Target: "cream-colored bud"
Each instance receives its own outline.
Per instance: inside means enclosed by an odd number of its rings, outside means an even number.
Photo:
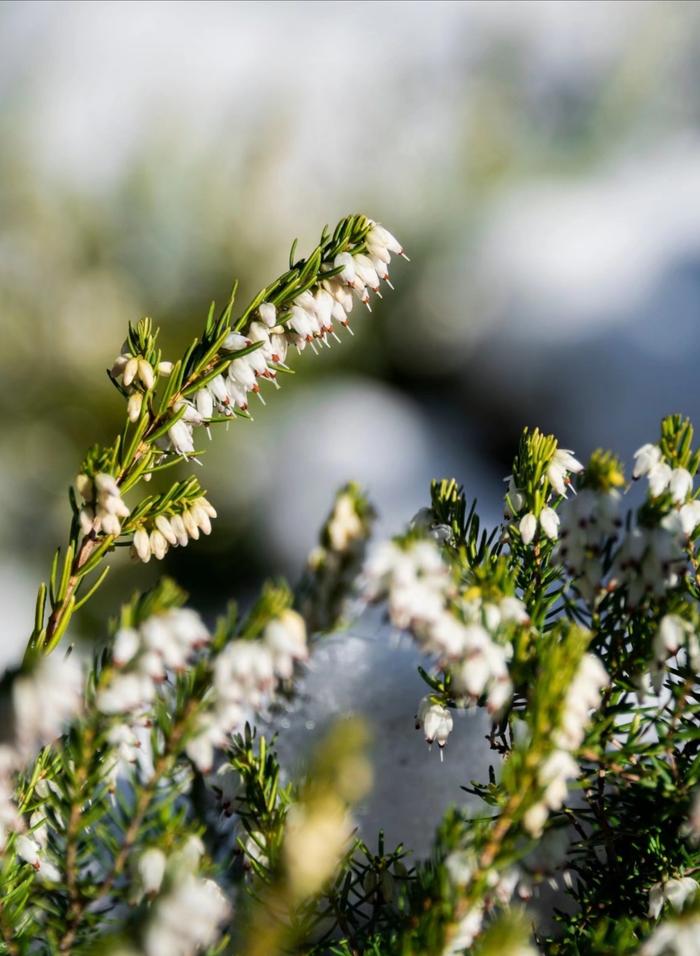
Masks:
[[[93,483],[89,476],[80,473],[76,478],[75,483],[75,487],[77,491],[85,501],[92,499],[94,492]]]
[[[139,371],[139,360],[132,356],[127,362],[124,368],[123,377],[123,383],[125,387],[131,385]]]
[[[104,533],[111,536],[118,536],[121,532],[121,524],[118,517],[114,514],[106,513],[101,516],[101,528]]]
[[[169,520],[165,515],[159,515],[155,520],[156,527],[171,545],[177,545],[178,540]]]
[[[130,421],[135,422],[140,418],[143,399],[142,393],[138,392],[134,392],[129,397],[127,404],[127,414]]]
[[[142,358],[138,358],[138,376],[146,389],[152,389],[155,381],[153,369],[149,362]]]
[[[151,554],[151,549],[149,535],[144,528],[139,528],[134,535],[133,543],[136,553],[141,560],[146,563],[150,560]]]
[[[172,372],[174,366],[173,362],[164,360],[158,363],[157,370],[158,374],[165,377],[169,376]]]
[[[150,535],[150,545],[152,553],[158,560],[162,560],[167,552],[168,548],[168,543],[165,537],[158,529],[154,529]]]

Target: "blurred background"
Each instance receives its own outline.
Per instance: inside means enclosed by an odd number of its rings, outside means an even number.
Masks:
[[[201,326],[212,298],[222,303],[237,276],[241,306],[283,268],[294,236],[302,253],[314,245],[322,227],[350,212],[365,212],[399,235],[413,261],[394,267],[396,291],[355,324],[357,335],[317,359],[307,353],[251,425],[240,422],[215,436],[201,478],[220,514],[213,538],[168,555],[165,565],[207,610],[249,589],[266,574],[297,574],[338,484],[354,477],[366,487],[380,510],[385,531],[397,529],[426,501],[430,477],[455,474],[492,519],[500,512],[502,485],[521,426],[539,424],[583,457],[600,443],[617,449],[628,462],[636,446],[655,435],[660,416],[678,410],[699,418],[700,210],[700,5],[695,2],[262,2],[64,2],[0,3],[0,597],[4,606],[2,660],[15,658],[29,631],[35,588],[67,526],[65,491],[89,442],[110,440],[123,418],[123,402],[105,377],[130,321],[149,313],[161,326],[166,354],[173,357]],[[143,576],[124,557],[79,625],[89,634]]]

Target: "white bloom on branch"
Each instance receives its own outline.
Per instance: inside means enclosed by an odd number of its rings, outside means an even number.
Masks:
[[[578,473],[583,470],[583,465],[574,456],[572,450],[561,449],[557,449],[547,469],[547,477],[554,490],[559,495],[566,497],[570,483],[569,473]]]
[[[274,671],[279,678],[287,680],[292,676],[295,662],[307,660],[308,656],[306,625],[302,616],[292,609],[286,609],[277,617],[272,620],[266,625],[263,636],[263,641],[271,653]]]
[[[634,454],[634,458],[635,462],[633,470],[633,476],[635,479],[649,474],[662,460],[662,454],[660,448],[656,445],[648,443],[639,448]]]
[[[58,868],[47,858],[45,849],[33,834],[21,834],[15,840],[15,850],[20,859],[30,864],[37,872],[42,880],[57,883],[62,880],[62,875]]]
[[[483,924],[483,904],[475,904],[464,914],[451,935],[447,944],[442,951],[442,956],[462,956],[466,949],[470,947],[480,932]]]
[[[693,479],[690,473],[684,468],[677,468],[672,471],[669,482],[669,490],[674,501],[679,504],[683,503],[692,491],[693,485]]]
[[[83,677],[81,665],[74,654],[64,658],[58,653],[51,656],[44,656],[27,672],[17,675],[12,686],[12,698],[15,716],[17,747],[23,757],[30,757],[35,750],[59,737],[66,724],[81,710],[83,695]]]
[[[546,506],[542,508],[539,520],[542,529],[546,536],[552,540],[556,540],[559,532],[559,524],[560,520],[558,514],[550,507]]]
[[[423,731],[426,742],[430,745],[436,741],[441,751],[445,746],[450,733],[453,728],[453,718],[448,708],[441,704],[432,700],[431,696],[425,696],[420,701],[416,718],[416,728]]]
[[[639,950],[639,956],[697,956],[700,952],[700,914],[690,914],[681,920],[669,920],[664,922],[656,928],[654,932]]]
[[[137,862],[137,869],[143,891],[147,894],[155,894],[159,892],[162,884],[166,869],[167,859],[163,851],[156,847],[150,847],[143,852]]]
[[[213,945],[219,936],[219,928],[230,912],[230,905],[217,884],[212,880],[202,878],[192,873],[179,876],[168,892],[157,899],[144,936],[144,948],[146,956],[192,956],[201,949]]]
[[[648,916],[652,919],[657,919],[667,901],[676,912],[681,912],[688,901],[693,899],[698,889],[698,884],[691,876],[671,879],[654,884],[649,891],[649,905]]]

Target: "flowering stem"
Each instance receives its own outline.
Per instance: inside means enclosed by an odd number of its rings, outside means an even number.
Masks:
[[[332,234],[325,228],[318,246],[307,259],[301,259],[255,297],[236,321],[232,319],[235,290],[218,320],[210,310],[205,329],[176,364],[161,362],[156,342],[158,331],[147,318],[129,330],[127,354],[119,356],[109,377],[127,401],[127,425],[110,448],[90,452],[76,486],[84,502],[81,508],[73,494],[74,519],[70,542],[60,574],[56,554],[49,591],[51,611],[44,626],[45,585],[40,585],[33,629],[26,653],[50,653],[59,643],[75,610],[89,599],[105,578],[101,576],[79,600],[78,589],[85,576],[93,571],[122,534],[140,536],[137,552],[146,561],[152,553],[163,558],[168,543],[149,551],[143,520],[147,511],[150,521],[168,520],[138,505],[132,527],[120,523],[131,514],[120,497],[149,475],[194,453],[191,424],[214,424],[247,409],[246,391],[259,391],[257,376],[274,379],[290,343],[301,349],[316,339],[325,342],[333,331],[332,316],[347,327],[354,294],[368,305],[368,287],[378,292],[380,278],[388,279],[389,250],[403,254],[395,239],[363,215],[343,218]],[[200,412],[193,402],[204,395],[209,412]],[[155,396],[162,376],[169,376],[166,386]],[[162,453],[159,447],[166,436],[171,445]],[[97,493],[105,493],[112,507],[106,507]],[[226,413],[221,417],[212,414],[213,407]],[[362,253],[373,250],[376,255],[372,260]],[[234,376],[227,387],[222,375]]]

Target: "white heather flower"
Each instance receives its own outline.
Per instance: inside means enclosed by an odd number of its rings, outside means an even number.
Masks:
[[[122,381],[124,386],[128,387],[132,384],[138,373],[139,367],[138,357],[129,356],[124,364],[122,374]]]
[[[50,882],[60,882],[62,878],[60,871],[46,856],[44,849],[39,841],[35,839],[33,835],[26,835],[22,834],[17,837],[15,844],[15,849],[19,858],[30,864],[38,873],[41,879]]]
[[[362,254],[354,255],[355,274],[363,283],[375,292],[380,288],[380,280],[370,258]]]
[[[669,656],[675,655],[683,644],[687,629],[686,621],[674,614],[668,614],[662,618],[654,640],[654,647],[655,657],[659,660],[664,660]]]
[[[192,956],[201,949],[213,945],[218,938],[220,926],[230,913],[230,907],[220,888],[213,880],[200,878],[190,872],[179,878],[167,894],[158,897],[144,935],[144,952],[148,956]]]
[[[373,548],[365,567],[365,589],[368,600],[375,600],[388,594],[389,613],[392,623],[399,628],[407,628],[413,624],[435,622],[445,609],[445,599],[450,587],[450,576],[436,543],[430,539],[412,542],[405,550],[393,542],[386,542]]]
[[[162,514],[155,517],[155,524],[156,528],[163,536],[170,545],[177,545],[178,541],[177,537],[168,518]]]
[[[694,897],[698,888],[697,882],[689,876],[660,882],[653,885],[649,891],[649,907],[648,916],[652,919],[657,919],[667,901],[677,912],[681,912],[686,902]]]
[[[138,376],[145,388],[149,390],[153,388],[155,381],[153,369],[149,362],[143,358],[138,358]]]
[[[292,677],[295,661],[305,661],[308,656],[306,630],[306,625],[301,615],[291,609],[286,609],[280,615],[269,622],[265,628],[263,638],[272,655],[273,667],[278,677],[282,679],[288,679]]]
[[[39,857],[41,849],[37,841],[30,836],[22,834],[17,837],[15,843],[15,849],[18,855],[23,861],[28,863],[36,869],[39,869]]]
[[[35,750],[59,736],[65,725],[81,709],[83,688],[82,666],[75,656],[63,657],[55,655],[42,657],[30,671],[16,676],[12,686],[12,698],[15,716],[18,750],[25,756],[31,755]]]
[[[416,721],[417,728],[422,728],[427,744],[437,742],[440,749],[444,748],[450,733],[453,728],[453,718],[448,708],[439,703],[432,701],[429,695],[420,700]]]
[[[673,472],[669,465],[662,461],[655,465],[648,473],[649,488],[652,496],[657,497],[663,493],[669,485],[672,479]]]
[[[552,540],[557,540],[559,529],[559,517],[554,509],[545,506],[540,513],[540,524],[546,536]]]
[[[466,949],[471,946],[481,930],[483,921],[483,904],[474,904],[461,919],[456,930],[443,950],[441,956],[462,956]]]
[[[146,675],[133,672],[117,674],[109,683],[98,692],[96,704],[98,709],[106,715],[133,712],[150,703],[155,698],[155,687],[153,681]]]
[[[259,707],[266,694],[274,686],[274,667],[272,653],[261,642],[239,639],[230,642],[218,656],[215,665],[214,683],[217,694],[221,700],[252,707]]]
[[[672,471],[669,482],[669,489],[674,501],[679,504],[683,503],[692,490],[693,484],[693,479],[690,473],[684,468],[677,468]]]
[[[454,885],[459,887],[466,886],[471,880],[475,870],[478,866],[477,861],[472,851],[464,850],[454,850],[445,859],[444,864],[451,881]]]
[[[523,825],[527,832],[536,838],[541,835],[549,814],[548,808],[544,801],[537,801],[525,813],[523,819]]]
[[[118,667],[122,667],[130,662],[134,657],[140,648],[141,640],[139,632],[132,628],[122,627],[117,632],[114,639],[113,650],[113,661]]]
[[[140,742],[131,726],[127,723],[117,723],[112,726],[107,735],[107,741],[113,749],[113,763],[107,776],[107,778],[113,790],[116,786],[117,780],[123,771],[124,765],[131,765],[137,761],[140,748]]]
[[[529,512],[521,519],[519,526],[520,533],[523,544],[528,545],[531,543],[534,538],[537,528],[537,519],[533,513]]]
[[[520,599],[510,596],[505,596],[499,603],[499,607],[501,618],[504,622],[511,621],[520,624],[527,624],[529,621],[529,616],[526,608],[524,604]]]
[[[183,670],[192,651],[208,642],[210,635],[200,617],[194,610],[187,608],[175,608],[150,616],[140,627],[145,647],[159,655],[167,667],[177,670]]]
[[[181,419],[173,424],[168,431],[168,436],[173,449],[178,455],[186,456],[194,453],[195,449],[193,439],[192,427]]]
[[[557,747],[571,751],[579,747],[583,739],[590,713],[600,702],[601,690],[609,681],[608,675],[598,657],[591,653],[584,653],[574,678],[569,687],[565,697],[560,727],[553,733],[553,739]]]
[[[131,422],[135,422],[140,418],[143,401],[143,395],[139,392],[133,392],[129,397],[127,403],[127,416]]]
[[[137,864],[137,869],[141,882],[144,893],[149,894],[155,894],[159,892],[161,887],[167,863],[167,859],[163,851],[155,847],[151,847],[144,851],[139,858]]]
[[[172,372],[174,366],[172,361],[164,360],[158,363],[157,370],[158,374],[165,377],[169,376]]]
[[[214,402],[212,394],[208,387],[199,389],[195,394],[194,399],[195,406],[202,419],[206,421],[212,419],[214,412]]]
[[[467,637],[465,626],[458,620],[451,611],[443,610],[431,623],[430,628],[424,639],[425,649],[429,652],[437,654],[440,658],[459,659],[464,655]]]
[[[700,522],[700,500],[694,500],[682,505],[679,511],[681,530],[685,536],[689,536],[695,529]]]
[[[237,332],[231,331],[224,340],[221,346],[222,350],[230,352],[236,352],[241,351],[249,346],[251,342],[249,338]],[[219,378],[222,376],[216,376]]]
[[[541,786],[545,787],[544,800],[548,807],[553,810],[557,810],[562,806],[568,792],[567,781],[578,776],[579,769],[578,765],[568,752],[561,750],[555,750],[547,757],[538,770],[538,779]]]
[[[134,550],[139,559],[146,563],[150,560],[152,551],[151,550],[150,540],[148,532],[143,528],[138,528],[134,534],[133,543]]]
[[[690,914],[681,920],[668,920],[659,925],[654,932],[639,950],[639,956],[684,956],[700,956],[700,914]]]
[[[338,274],[339,278],[348,285],[353,286],[357,280],[353,255],[347,252],[343,252],[338,254],[335,258],[333,264],[333,268],[342,268]]]
[[[557,449],[547,469],[547,477],[549,481],[556,493],[562,496],[566,496],[568,489],[569,482],[568,473],[577,473],[583,470],[583,465],[574,456],[572,451],[564,449]]]
[[[367,236],[367,243],[369,248],[376,250],[385,249],[387,252],[404,256],[404,252],[403,248],[399,242],[387,229],[377,222],[372,222],[371,228]],[[376,255],[376,252],[371,253]]]
[[[262,321],[270,328],[274,327],[277,323],[277,316],[276,309],[273,303],[269,302],[262,302],[258,308],[258,313]]]
[[[149,544],[152,555],[158,560],[162,560],[165,556],[168,550],[168,544],[167,540],[162,533],[157,528],[150,532],[149,540]]]
[[[635,464],[633,471],[633,477],[638,478],[649,474],[652,469],[661,462],[662,458],[661,450],[657,445],[649,444],[645,444],[636,451],[634,455]]]
[[[331,519],[328,525],[328,531],[331,547],[337,551],[345,551],[353,541],[363,537],[363,527],[362,522],[357,512],[353,498],[348,494],[343,494],[337,498]]]

